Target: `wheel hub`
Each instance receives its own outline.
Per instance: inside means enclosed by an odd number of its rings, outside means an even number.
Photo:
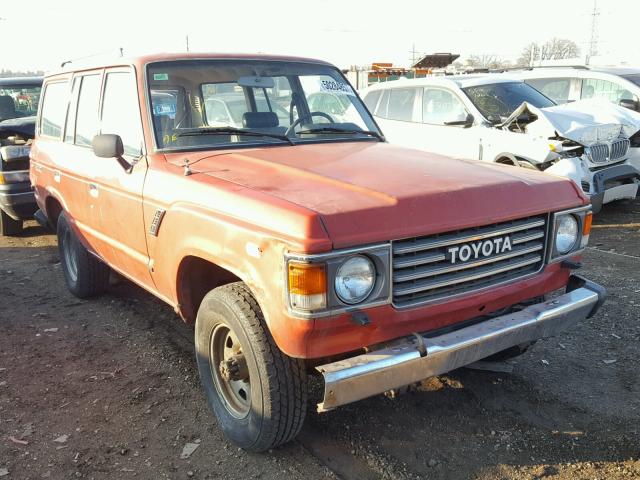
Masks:
[[[246,381],[249,377],[249,373],[246,360],[243,354],[237,354],[225,360],[221,361],[219,365],[220,373],[225,381]]]
[[[213,330],[210,342],[210,366],[215,385],[220,397],[229,413],[237,418],[243,418],[248,415],[251,405],[251,386],[248,366],[242,347],[235,333],[225,323],[220,323]]]

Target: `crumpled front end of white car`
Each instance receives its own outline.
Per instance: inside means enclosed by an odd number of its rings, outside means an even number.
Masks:
[[[539,159],[527,157],[527,160],[540,170],[569,178],[575,182],[592,201],[594,212],[599,211],[602,205],[616,200],[636,198],[640,184],[640,171],[630,160],[630,138],[640,131],[640,115],[609,103],[586,101],[572,104],[539,109],[524,102],[499,128],[522,132],[534,137],[538,142],[548,142],[549,152],[545,157]],[[536,119],[524,125],[518,122],[523,118]]]

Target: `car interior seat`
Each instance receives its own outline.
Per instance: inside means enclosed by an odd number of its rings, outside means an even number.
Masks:
[[[0,98],[0,120],[8,119],[16,117],[16,112],[15,105],[14,101],[12,97],[8,95],[2,95]]]
[[[270,112],[246,112],[243,114],[242,121],[243,127],[249,129],[256,129],[265,131],[265,133],[270,133],[283,134],[287,128],[279,126],[279,120],[276,113],[268,111]]]

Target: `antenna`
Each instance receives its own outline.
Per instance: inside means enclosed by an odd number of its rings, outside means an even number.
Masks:
[[[585,62],[588,66],[592,57],[598,54],[597,50],[598,38],[598,17],[600,13],[597,8],[597,0],[594,0],[593,10],[592,14],[591,32],[591,36],[589,44],[589,51],[586,57]]]
[[[186,52],[187,52],[191,51],[189,49],[189,37],[190,36],[186,35]]]

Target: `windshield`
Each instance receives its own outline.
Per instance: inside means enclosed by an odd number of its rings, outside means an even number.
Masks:
[[[640,86],[640,74],[631,74],[629,75],[623,75],[623,79],[624,78],[630,81],[635,84],[635,85]]]
[[[27,85],[12,85],[10,86],[0,86],[0,121],[16,118],[32,116],[36,115],[40,96],[41,86]]]
[[[462,89],[480,112],[488,121],[497,122],[507,119],[524,101],[538,108],[542,108],[554,106],[554,102],[527,84],[520,82],[509,82],[503,83],[480,85]]]
[[[239,60],[181,60],[153,63],[148,68],[148,83],[156,142],[160,149],[224,148],[231,146],[253,146],[257,144],[280,144],[360,140],[378,141],[380,133],[365,107],[340,72],[332,66],[311,63],[279,61]]]

